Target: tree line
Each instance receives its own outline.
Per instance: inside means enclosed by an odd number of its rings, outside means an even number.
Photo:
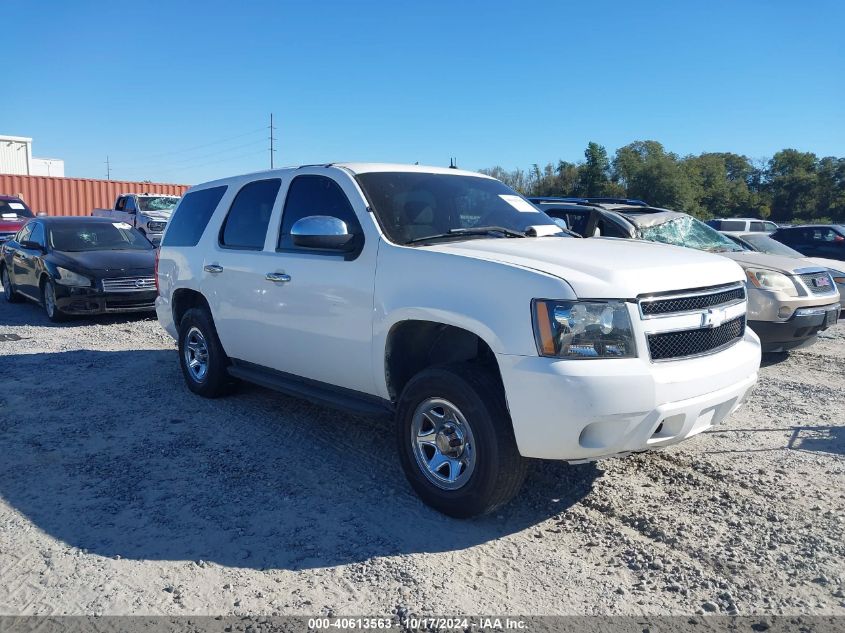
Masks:
[[[766,218],[779,222],[845,222],[845,158],[817,156],[813,153],[789,149],[781,150],[769,159],[753,160],[743,155],[726,152],[681,156],[668,151],[657,140],[634,141],[618,149],[612,159],[603,145],[590,141],[584,153],[584,160],[576,163],[561,160],[541,167],[536,163],[529,170],[517,169],[509,171],[497,166],[479,171],[497,178],[526,196],[605,197],[622,197],[642,199],[655,206],[685,211],[703,219],[718,217],[751,217]]]

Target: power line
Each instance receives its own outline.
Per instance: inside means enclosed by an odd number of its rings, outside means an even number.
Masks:
[[[269,150],[270,152],[270,168],[273,169],[274,167],[274,154],[276,150],[274,148],[274,143],[275,139],[273,133],[275,129],[273,122],[273,114],[271,111],[270,116],[269,136],[270,146]]]
[[[237,135],[186,148],[159,153],[141,156],[141,160],[154,159],[166,156],[190,152],[207,147],[224,143],[264,131],[266,128],[262,126],[262,127],[245,132]]]
[[[263,138],[241,144],[223,148],[199,155],[166,162],[167,165],[179,165],[192,162],[198,160],[203,160],[210,156],[214,156],[243,148],[255,146],[260,144],[262,145],[266,142]],[[121,167],[127,167],[133,169],[143,169],[149,167],[157,167],[161,166],[161,162],[157,161],[156,162],[138,163],[130,163]]]

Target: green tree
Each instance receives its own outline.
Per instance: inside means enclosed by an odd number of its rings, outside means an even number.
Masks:
[[[769,162],[767,174],[767,188],[771,196],[771,217],[776,221],[785,221],[797,218],[806,220],[816,217],[818,209],[817,188],[816,155],[809,152],[800,152],[794,149],[785,149],[776,153]]]
[[[677,156],[672,153],[667,153],[660,142],[650,140],[646,141],[636,141],[617,150],[613,163],[613,170],[616,181],[623,186],[629,197],[640,198],[654,205],[694,213],[701,212],[695,201],[693,185],[688,172],[684,170]]]
[[[610,161],[605,147],[597,143],[590,141],[584,153],[585,161],[578,169],[578,180],[576,190],[576,195],[586,197],[597,197],[610,195],[611,186],[610,175],[611,171]]]

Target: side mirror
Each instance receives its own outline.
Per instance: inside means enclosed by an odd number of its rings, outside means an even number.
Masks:
[[[28,240],[24,240],[20,244],[22,248],[30,250],[36,250],[40,252],[44,252],[45,248],[40,244],[36,242]]]
[[[334,250],[341,252],[348,252],[354,250],[356,241],[354,235],[348,232],[347,224],[338,218],[332,216],[316,215],[304,217],[295,222],[291,230],[291,236],[293,244],[298,247],[319,249]]]

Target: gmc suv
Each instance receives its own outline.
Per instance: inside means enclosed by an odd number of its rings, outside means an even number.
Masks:
[[[411,485],[426,503],[451,516],[466,517],[492,510],[515,496],[524,479],[527,457],[582,461],[671,445],[721,423],[744,399],[755,382],[760,360],[760,341],[746,326],[745,274],[735,262],[711,254],[639,242],[572,238],[536,207],[497,180],[477,173],[432,167],[350,163],[275,170],[193,186],[177,206],[157,254],[158,320],[178,342],[179,362],[189,389],[204,397],[226,395],[239,378],[345,410],[392,415],[400,460]]]

